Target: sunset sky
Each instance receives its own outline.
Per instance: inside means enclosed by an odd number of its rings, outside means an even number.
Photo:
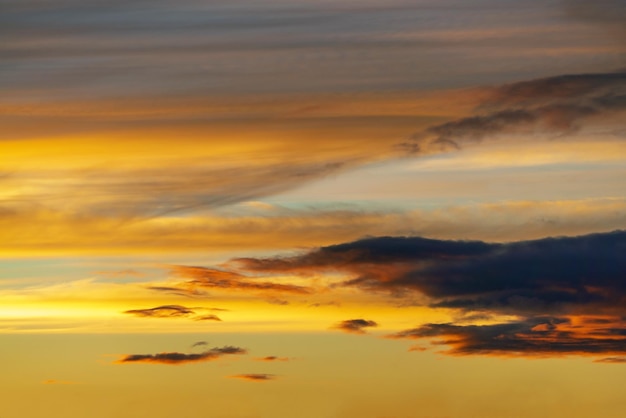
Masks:
[[[625,0],[229,0],[0,0],[0,418],[555,418],[623,418],[626,405],[626,5]]]

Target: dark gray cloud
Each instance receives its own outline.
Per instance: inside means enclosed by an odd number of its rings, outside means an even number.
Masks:
[[[375,321],[363,319],[351,319],[342,321],[335,325],[334,328],[347,332],[352,333],[363,334],[366,332],[366,328],[377,327],[378,325]]]
[[[293,257],[261,258],[237,258],[232,261],[248,270],[259,272],[273,272],[305,270],[309,268],[339,270],[348,269],[352,266],[371,264],[386,264],[435,259],[445,257],[455,258],[486,254],[493,250],[499,244],[490,244],[478,241],[448,241],[416,237],[377,237],[364,239],[352,242],[328,246]]]
[[[573,237],[550,238],[501,244],[476,241],[458,241],[436,240],[414,237],[391,237],[369,238],[349,243],[325,247],[292,257],[260,259],[239,259],[235,262],[244,270],[267,273],[280,272],[294,272],[302,274],[312,274],[327,271],[343,272],[352,276],[339,285],[356,287],[366,290],[387,291],[400,295],[407,292],[417,292],[427,297],[431,306],[461,309],[468,311],[485,311],[509,314],[519,314],[625,312],[626,284],[624,280],[626,269],[626,230]]]
[[[461,147],[464,143],[480,141],[487,138],[511,134],[525,134],[558,135],[574,133],[586,125],[594,123],[594,119],[599,119],[601,123],[616,123],[623,119],[626,108],[626,72],[563,75],[509,84],[492,89],[488,98],[477,110],[478,115],[466,117],[430,127],[414,135],[411,141],[405,144],[409,150],[420,151],[424,149],[436,148]]]
[[[521,356],[598,355],[615,354],[626,354],[626,324],[618,329],[596,329],[577,326],[567,317],[532,317],[517,321],[490,325],[427,324],[391,335],[388,337],[402,339],[435,339],[437,344],[448,346],[446,354],[457,355],[488,355]]]
[[[196,362],[211,361],[226,355],[236,355],[247,354],[247,350],[233,346],[225,346],[223,347],[216,347],[201,353],[191,353],[167,352],[155,354],[133,354],[127,355],[115,362],[119,364],[132,363],[146,363],[169,364],[173,365]]]
[[[388,292],[399,300],[452,310],[454,323],[428,324],[394,334],[391,338],[426,339],[447,347],[446,353],[454,355],[555,356],[567,355],[622,356],[626,351],[626,230],[571,237],[557,237],[507,243],[488,243],[477,241],[457,241],[435,240],[418,237],[391,237],[369,238],[349,243],[319,248],[296,256],[259,259],[239,259],[234,262],[244,270],[267,274],[286,272],[308,275],[339,272],[351,276],[335,285],[354,287],[367,292]],[[373,323],[363,319],[343,321],[336,328],[358,333]],[[513,315],[518,319],[499,323],[501,315]],[[488,325],[472,324],[488,320]]]

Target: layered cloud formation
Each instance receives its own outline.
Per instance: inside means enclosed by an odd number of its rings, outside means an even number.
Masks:
[[[393,338],[434,338],[450,346],[449,354],[553,355],[566,354],[623,354],[626,350],[626,258],[626,231],[571,237],[559,237],[502,244],[477,241],[449,241],[412,237],[392,237],[370,238],[348,243],[325,247],[296,256],[258,259],[246,258],[233,260],[244,271],[269,274],[290,272],[302,275],[317,275],[333,272],[341,272],[349,277],[333,286],[358,288],[366,292],[390,293],[399,299],[421,295],[424,304],[434,308],[444,308],[493,319],[491,324],[471,325],[459,323],[428,324],[392,335]],[[359,333],[374,322],[358,319],[341,322],[340,329]],[[518,319],[493,324],[495,317],[512,316]]]

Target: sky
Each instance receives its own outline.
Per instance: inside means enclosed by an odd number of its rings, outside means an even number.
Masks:
[[[0,0],[0,418],[136,417],[167,418],[460,418],[623,417],[626,377],[626,95],[626,3],[622,0],[386,0],[230,0]]]

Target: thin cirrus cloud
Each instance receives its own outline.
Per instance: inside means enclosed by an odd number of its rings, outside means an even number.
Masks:
[[[371,320],[361,319],[352,319],[346,320],[340,322],[333,327],[334,328],[345,332],[359,334],[365,334],[367,328],[377,327],[378,325],[375,321]]]
[[[212,320],[213,321],[222,321],[219,317],[213,314],[205,315],[199,314],[198,311],[211,310],[210,308],[206,308],[198,307],[190,308],[180,305],[164,305],[158,307],[142,309],[136,309],[124,311],[124,313],[140,317],[155,318],[189,318],[198,321]]]
[[[260,259],[240,259],[233,261],[243,270],[266,274],[290,272],[306,275],[328,272],[343,272],[347,277],[334,286],[357,288],[365,292],[386,292],[400,299],[421,294],[424,304],[434,308],[445,308],[462,314],[457,323],[427,324],[391,335],[398,339],[433,339],[450,347],[445,353],[457,355],[523,355],[534,356],[623,354],[626,350],[626,308],[626,289],[624,282],[626,243],[626,230],[571,237],[561,237],[506,243],[488,243],[480,241],[450,241],[411,237],[379,237],[325,247],[295,256]],[[462,317],[487,317],[512,314],[517,319],[495,324],[469,325]]]
[[[157,218],[121,225],[116,220],[93,218],[66,213],[21,211],[18,207],[6,206],[0,221],[0,236],[7,238],[0,243],[5,252],[51,253],[84,252],[94,253],[126,251],[134,253],[218,249],[284,249],[325,245],[357,239],[365,234],[375,236],[406,234],[408,224],[414,234],[449,239],[461,236],[471,239],[507,241],[542,237],[548,235],[579,234],[617,229],[626,223],[626,198],[599,198],[541,201],[523,200],[482,204],[457,205],[432,209],[410,208],[404,211],[340,210],[272,209],[261,213],[254,211],[237,216],[225,217],[215,213],[201,216],[170,216],[167,222]],[[191,297],[203,296],[202,289],[197,288],[195,293],[171,287],[170,292]],[[460,186],[444,182],[438,183],[438,190],[448,190],[446,196],[454,194]],[[36,226],[40,224],[55,225],[57,233],[48,235]],[[463,193],[474,192],[466,184]],[[86,235],[93,237],[88,243],[83,240]],[[167,286],[159,286],[161,291],[168,292]],[[613,154],[618,156],[621,149],[614,149]]]
[[[594,124],[594,119],[600,120],[604,124],[617,123],[622,120],[626,111],[626,72],[563,75],[509,84],[494,88],[477,110],[479,114],[450,121],[430,127],[412,136],[412,140],[404,144],[415,152],[434,147],[447,148],[457,148],[466,143],[476,142],[492,137],[515,134],[532,134],[536,133],[554,135],[572,134],[586,126]]]
[[[231,355],[240,355],[247,354],[247,350],[239,347],[231,346],[226,346],[222,347],[215,347],[201,353],[192,353],[166,352],[154,354],[128,354],[116,361],[117,364],[140,363],[165,364],[174,365],[211,361],[216,360],[224,356]]]

